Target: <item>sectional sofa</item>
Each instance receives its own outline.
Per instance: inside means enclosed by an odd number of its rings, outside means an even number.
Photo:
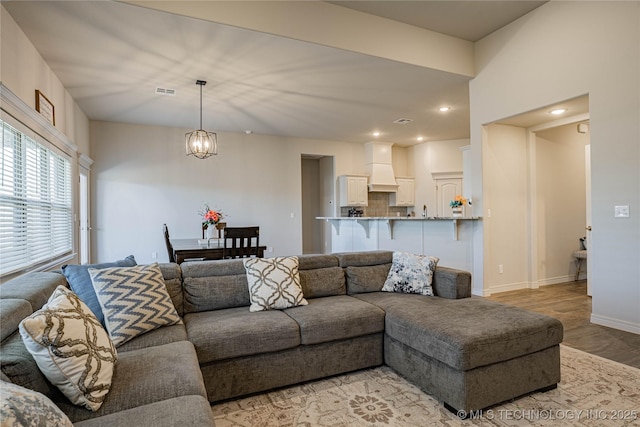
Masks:
[[[118,358],[112,388],[97,413],[72,404],[42,376],[16,331],[19,321],[43,305],[55,287],[66,284],[64,276],[54,273],[32,273],[0,286],[2,378],[35,390],[51,398],[76,425],[183,425],[213,425],[209,403],[235,398],[293,384],[385,364],[445,404],[453,412],[478,410],[531,392],[553,388],[560,380],[559,344],[563,333],[561,322],[553,318],[471,296],[471,276],[467,272],[438,266],[433,277],[434,296],[381,291],[392,264],[392,251],[377,251],[298,256],[300,284],[307,304],[280,310],[251,312],[246,272],[242,260],[232,260],[160,264],[166,287],[182,323],[147,332],[117,348]]]

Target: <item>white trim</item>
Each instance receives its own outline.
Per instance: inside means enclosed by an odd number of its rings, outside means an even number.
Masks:
[[[78,150],[78,146],[70,140],[68,136],[56,128],[43,116],[34,109],[25,103],[21,98],[16,95],[6,86],[0,82],[0,104],[5,112],[28,127],[40,136],[51,143],[60,142],[65,146],[58,146],[57,148],[64,151],[68,154],[75,154]]]
[[[493,294],[498,293],[509,291],[525,289],[536,289],[538,288],[537,284],[529,282],[518,282],[515,283],[500,285],[490,287],[489,289],[484,291],[485,296],[489,296]]]
[[[78,156],[78,162],[80,166],[88,170],[90,170],[91,167],[94,162],[95,161],[88,156],[82,153],[81,152]]]
[[[450,172],[432,172],[431,174],[433,179],[435,180],[450,179],[454,179],[463,178],[463,172],[461,171],[454,171]]]
[[[637,334],[640,334],[640,323],[636,323],[618,319],[616,319],[606,316],[602,316],[591,314],[590,321],[591,319],[591,323],[625,331]]]
[[[563,283],[567,283],[570,287],[573,283],[575,278],[575,275],[564,275],[566,276],[561,276],[539,280],[537,282],[538,286],[545,286]]]

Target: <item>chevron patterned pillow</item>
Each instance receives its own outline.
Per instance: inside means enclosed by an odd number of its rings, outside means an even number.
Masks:
[[[304,297],[300,281],[298,262],[298,257],[275,257],[273,258],[245,258],[244,263],[248,284],[251,303],[249,311],[254,312],[275,309],[282,309],[302,305],[309,305]]]
[[[20,334],[26,347],[33,357],[42,372],[72,403],[83,406],[92,411],[96,411],[100,408],[110,389],[117,353],[107,333],[91,310],[82,302],[76,294],[63,286],[59,286],[54,291],[46,304],[39,310],[22,320],[19,326]]]
[[[182,324],[182,322],[169,295],[160,269],[157,263],[147,265],[140,265],[133,267],[118,267],[102,269],[89,269],[89,273],[105,318],[105,324],[109,335],[117,347],[142,334],[166,325]]]

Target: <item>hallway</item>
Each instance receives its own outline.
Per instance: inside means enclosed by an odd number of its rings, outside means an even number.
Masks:
[[[560,320],[564,327],[564,337],[563,344],[592,354],[634,367],[640,368],[640,335],[590,323],[591,305],[591,297],[587,296],[586,289],[586,280],[545,286],[536,289],[526,289],[493,294],[488,299],[520,307],[532,311],[550,315]]]

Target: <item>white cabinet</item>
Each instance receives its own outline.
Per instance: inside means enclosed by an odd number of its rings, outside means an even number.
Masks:
[[[364,176],[343,175],[339,177],[339,199],[341,207],[347,207],[368,206],[368,198],[367,177]]]
[[[395,178],[398,185],[397,192],[389,194],[389,206],[415,206],[415,182],[414,178]]]

